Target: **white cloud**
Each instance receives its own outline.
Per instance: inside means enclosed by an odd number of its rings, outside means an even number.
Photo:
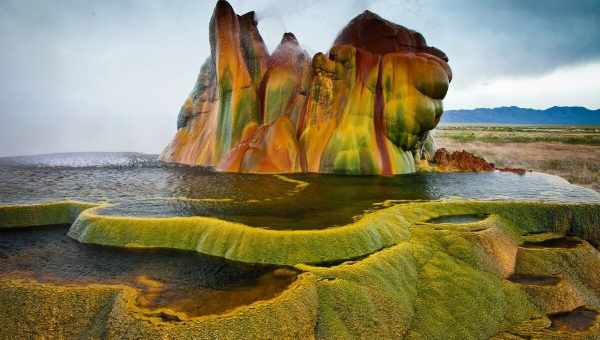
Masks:
[[[483,107],[493,107],[513,105],[518,106],[544,109],[553,106],[585,106],[589,108],[600,108],[600,60],[591,63],[559,68],[549,73],[542,75],[522,77],[506,77],[494,79],[471,86],[455,89],[451,87],[444,104],[447,109],[461,109]]]

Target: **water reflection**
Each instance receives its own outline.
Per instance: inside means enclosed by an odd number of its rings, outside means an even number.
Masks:
[[[273,176],[245,175],[216,173],[206,169],[176,166],[126,167],[23,167],[0,166],[0,203],[25,203],[67,199],[75,199],[95,202],[104,200],[117,201],[125,201],[138,198],[158,197],[219,198],[236,197],[242,199],[258,199],[283,195],[295,185],[284,182]]]
[[[213,216],[260,227],[305,229],[322,228],[349,223],[365,212],[377,208],[377,203],[389,200],[427,200],[454,197],[473,199],[515,199],[560,202],[600,202],[600,194],[592,190],[573,185],[556,176],[537,173],[518,175],[510,173],[484,173],[414,174],[391,177],[371,176],[342,176],[307,174],[286,176],[294,180],[309,183],[299,189],[298,182],[270,175],[233,174],[215,173],[209,169],[163,165],[156,162],[122,161],[123,155],[119,154],[119,162],[111,165],[103,161],[99,166],[65,166],[64,159],[61,166],[49,166],[44,164],[53,164],[46,155],[43,162],[16,160],[0,160],[0,204],[39,202],[73,199],[96,202],[104,200],[120,204],[108,209],[104,209],[102,213],[141,216]],[[176,200],[165,198],[213,199],[200,201]],[[95,164],[92,160],[84,164]],[[134,165],[124,167],[122,163]]]
[[[256,200],[235,199],[225,202],[209,202],[193,200],[135,200],[101,210],[101,214],[155,217],[186,216],[212,216],[253,226],[275,229],[318,229],[347,224],[358,218],[366,212],[382,207],[376,203],[388,200],[427,200],[454,197],[485,200],[494,199],[510,199],[539,200],[559,202],[600,202],[600,195],[594,191],[572,185],[565,181],[557,181],[554,176],[539,174],[529,174],[522,176],[509,173],[455,173],[453,174],[419,174],[391,177],[362,177],[315,175],[305,175],[291,176],[295,179],[311,183],[307,187],[291,196],[285,196]]]

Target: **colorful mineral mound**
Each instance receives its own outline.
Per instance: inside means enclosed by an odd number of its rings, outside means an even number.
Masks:
[[[415,172],[414,157],[432,129],[438,124],[443,110],[442,104],[452,76],[447,57],[442,51],[427,45],[421,34],[390,22],[367,10],[355,18],[341,31],[328,54],[318,53],[311,59],[292,33],[285,33],[278,47],[270,55],[259,33],[253,11],[239,17],[226,1],[218,1],[210,23],[211,55],[202,67],[195,86],[179,112],[176,137],[161,155],[162,161],[212,167],[220,171],[260,173],[286,173],[299,172],[390,175]]]

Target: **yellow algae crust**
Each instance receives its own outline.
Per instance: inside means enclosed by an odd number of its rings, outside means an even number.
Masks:
[[[364,338],[447,339],[487,339],[491,337],[515,334],[543,334],[550,336],[580,335],[584,337],[594,334],[600,326],[600,318],[589,330],[573,333],[552,329],[546,314],[554,312],[536,305],[536,297],[507,278],[526,267],[521,263],[529,258],[519,259],[519,245],[526,234],[549,231],[565,235],[575,226],[587,225],[589,229],[600,229],[600,205],[545,204],[533,202],[499,202],[446,201],[438,202],[401,204],[390,208],[403,216],[411,225],[410,239],[357,261],[348,261],[333,267],[299,264],[296,268],[316,274],[320,305],[317,338]],[[587,263],[565,261],[564,255],[557,258],[569,280],[579,280],[578,293],[586,296],[585,301],[598,308],[600,278],[595,276],[598,260]],[[444,230],[432,224],[417,223],[443,215],[459,215],[468,213],[487,213],[489,217],[478,223],[443,224]],[[538,261],[529,264],[540,270],[557,271],[551,266]],[[589,244],[586,248],[588,257],[599,255]],[[565,312],[573,308],[567,303],[561,306]],[[531,321],[543,319],[549,322],[540,324]],[[561,298],[568,302],[568,295]]]
[[[151,338],[178,339],[182,338],[209,339],[221,338],[226,339],[238,338],[251,339],[278,338],[313,338],[318,309],[317,295],[313,275],[308,273],[302,275],[287,289],[273,299],[255,302],[246,306],[242,306],[223,314],[189,318],[168,309],[148,310],[135,305],[137,290],[131,287],[122,285],[88,284],[59,284],[45,283],[29,280],[0,278],[0,322],[3,326],[2,334],[8,338],[61,338],[68,339],[81,338],[92,339]],[[178,321],[166,321],[160,317],[161,314],[177,315]]]
[[[83,210],[99,206],[96,204],[68,200],[64,201],[47,203],[33,204],[10,205],[0,206],[0,228],[14,228],[38,226],[62,224],[72,224]]]
[[[68,235],[80,242],[112,246],[146,248],[168,248],[194,251],[235,261],[249,263],[292,265],[300,263],[312,263],[359,257],[393,245],[409,237],[408,224],[392,210],[383,210],[368,214],[356,222],[340,227],[310,230],[273,230],[253,227],[209,217],[184,217],[146,218],[100,215],[97,208],[84,211],[71,227]]]
[[[281,234],[266,254],[281,259],[287,247],[281,240],[291,243],[309,238],[302,253],[297,246],[289,251],[300,254],[326,253],[345,244],[310,235],[321,233],[342,237],[349,228],[376,229],[376,220],[388,220],[403,238],[383,250],[373,252],[365,258],[327,265],[313,260],[298,261],[296,267],[304,272],[290,288],[274,299],[249,305],[220,316],[173,322],[162,321],[147,312],[128,305],[129,300],[117,295],[107,317],[94,317],[107,330],[103,334],[110,338],[136,337],[185,338],[393,338],[416,339],[507,339],[514,335],[564,338],[570,335],[593,339],[600,326],[600,318],[596,318],[590,329],[575,332],[553,329],[547,314],[573,310],[573,297],[595,310],[600,308],[600,277],[596,274],[599,262],[597,250],[587,242],[594,243],[600,224],[600,204],[548,204],[537,202],[447,200],[399,204],[367,215],[362,219],[373,220],[359,228],[360,221],[345,227],[310,231],[279,231],[258,229],[212,219],[178,218],[163,224],[146,223],[148,219],[109,218],[98,216],[93,208],[83,212],[80,219],[89,225],[71,230],[83,239],[96,237],[125,244],[143,241],[159,242],[162,247],[180,247],[187,239],[192,245],[224,238],[214,248],[226,253],[228,241],[242,239],[228,254],[258,256],[264,249],[255,242],[256,252],[246,243],[251,238],[269,238]],[[23,294],[11,301],[13,294],[4,294],[7,281],[0,280],[0,303],[15,310],[0,311],[3,323],[25,320],[36,322],[36,307],[20,301],[45,301],[43,296]],[[572,233],[582,238],[582,245],[574,248],[542,249],[523,247],[524,242],[547,239],[539,233],[550,233],[558,238]],[[554,275],[558,270],[571,289],[564,289],[564,284],[533,289],[509,280],[512,274]],[[433,217],[484,213],[487,218],[475,223],[424,223]],[[547,293],[565,295],[548,304],[539,303]],[[65,311],[83,307],[66,298]],[[39,316],[41,323],[59,320],[47,314]],[[137,239],[125,237],[134,227],[143,231],[136,234]],[[53,331],[73,326],[56,322]],[[201,221],[216,224],[212,226],[195,226]],[[211,228],[227,229],[220,235]],[[22,328],[12,328],[19,335],[25,332]],[[213,238],[202,240],[206,232]]]
[[[181,217],[149,218],[100,215],[95,208],[84,211],[70,229],[69,236],[85,243],[124,247],[153,248],[169,248],[195,251],[240,262],[289,265],[324,262],[360,257],[396,244],[409,238],[409,225],[447,214],[460,214],[499,213],[505,218],[519,224],[518,228],[531,232],[550,227],[557,229],[573,228],[592,242],[598,242],[596,229],[589,226],[599,224],[600,216],[597,205],[585,204],[547,204],[535,202],[490,201],[486,202],[449,200],[436,202],[401,204],[364,215],[361,219],[348,225],[326,229],[304,230],[273,230],[253,227],[209,217]],[[573,220],[571,224],[564,223]]]

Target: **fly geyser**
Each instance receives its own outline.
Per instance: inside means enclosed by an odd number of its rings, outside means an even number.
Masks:
[[[289,173],[298,172],[393,175],[415,171],[415,156],[431,130],[438,124],[443,110],[442,104],[452,76],[446,55],[438,49],[428,46],[421,34],[390,22],[367,10],[355,18],[340,32],[328,54],[318,53],[311,59],[292,33],[285,33],[278,47],[270,55],[258,31],[254,11],[238,17],[227,1],[218,1],[210,23],[210,38],[211,54],[202,67],[195,86],[179,112],[176,136],[161,155],[162,161],[212,167],[220,171],[259,173]]]

